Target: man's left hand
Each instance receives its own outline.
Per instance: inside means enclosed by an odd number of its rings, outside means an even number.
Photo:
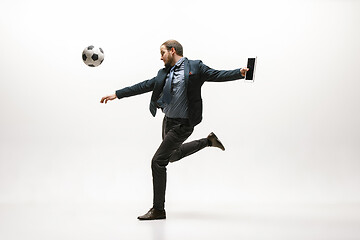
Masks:
[[[241,68],[241,70],[240,71],[242,76],[245,77],[247,71],[249,71],[249,68]]]

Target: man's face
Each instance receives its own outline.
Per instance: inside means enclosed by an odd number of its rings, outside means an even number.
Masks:
[[[173,60],[174,59],[173,54],[171,50],[170,51],[168,50],[167,49],[163,44],[160,48],[161,58],[161,59],[164,63],[165,67],[171,67]]]

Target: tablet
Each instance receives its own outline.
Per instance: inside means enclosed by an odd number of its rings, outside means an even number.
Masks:
[[[256,65],[257,61],[257,57],[253,57],[255,58],[248,58],[247,67],[248,69],[249,67],[249,71],[247,71],[245,77],[245,81],[252,82],[254,82],[255,76]]]

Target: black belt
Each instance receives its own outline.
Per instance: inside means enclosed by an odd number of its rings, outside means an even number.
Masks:
[[[165,115],[165,119],[168,121],[177,122],[184,124],[188,124],[189,123],[189,119],[187,118],[170,118],[166,116]]]

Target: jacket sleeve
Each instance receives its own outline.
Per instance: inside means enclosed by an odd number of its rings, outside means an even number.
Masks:
[[[200,61],[199,65],[201,74],[202,74],[203,81],[218,82],[231,81],[241,79],[245,78],[241,75],[240,68],[233,70],[216,70],[211,68],[204,64]]]
[[[124,98],[125,97],[129,97],[145,93],[149,92],[153,90],[154,84],[156,77],[153,78],[142,82],[141,82],[132,86],[126,87],[122,89],[116,91],[116,95],[118,99]]]

